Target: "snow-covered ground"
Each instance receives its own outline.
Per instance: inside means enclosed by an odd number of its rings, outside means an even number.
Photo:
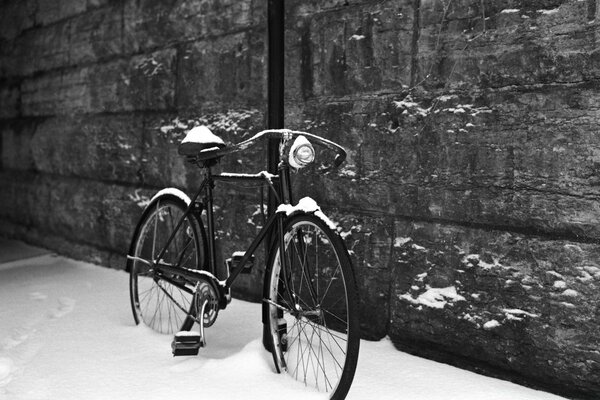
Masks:
[[[42,256],[0,264],[0,399],[54,399],[58,400],[113,399],[289,399],[303,399],[321,398],[290,378],[274,373],[271,356],[261,346],[260,305],[235,300],[220,315],[215,325],[207,330],[208,347],[201,350],[200,356],[172,358],[170,346],[171,337],[157,334],[142,326],[134,326],[129,304],[128,277],[125,273],[51,255]],[[459,400],[549,400],[562,398],[557,396],[479,375],[396,351],[388,339],[377,342],[363,341],[355,380],[347,399]]]

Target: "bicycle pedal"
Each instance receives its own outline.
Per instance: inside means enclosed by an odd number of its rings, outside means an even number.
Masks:
[[[173,340],[171,345],[172,349],[173,356],[185,356],[198,355],[200,348],[205,346],[205,342],[199,332],[185,331],[181,331],[176,333]]]
[[[227,266],[230,274],[235,272],[239,268],[239,264],[244,256],[244,252],[235,252],[231,258],[226,259]],[[247,274],[251,273],[254,265],[255,256],[252,254],[246,263],[244,267],[240,273]]]

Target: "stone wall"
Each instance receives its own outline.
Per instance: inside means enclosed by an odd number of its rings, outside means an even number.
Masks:
[[[595,0],[345,0],[286,0],[286,124],[336,140],[349,150],[349,161],[337,174],[317,177],[299,173],[297,185],[316,199],[336,222],[352,253],[360,286],[364,337],[376,339],[388,334],[399,348],[580,398],[600,398],[600,306],[599,201],[600,139],[596,133],[600,120],[598,8]],[[0,232],[115,268],[122,268],[132,226],[152,193],[165,184],[191,190],[200,175],[176,155],[176,143],[188,126],[201,121],[234,143],[264,126],[266,75],[266,1],[62,0],[55,2],[9,0],[0,5],[0,121],[2,162],[0,172]],[[256,190],[225,187],[220,199],[228,210],[219,215],[223,252],[234,250],[261,224]],[[263,168],[259,151],[225,162],[226,169]],[[239,285],[238,296],[256,299],[261,267]]]

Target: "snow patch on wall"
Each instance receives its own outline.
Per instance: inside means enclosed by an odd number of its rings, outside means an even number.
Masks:
[[[412,115],[427,116],[431,110],[431,108],[424,108],[418,103],[413,101],[412,97],[409,95],[404,98],[403,100],[399,101],[392,101],[396,108],[403,110],[402,114],[407,115]]]
[[[491,320],[484,323],[483,327],[484,329],[489,330],[499,327],[501,324],[496,320]]]
[[[412,240],[412,238],[408,237],[396,237],[394,240],[394,247],[401,247]]]
[[[128,194],[128,198],[132,201],[136,203],[140,208],[144,208],[151,202],[149,197],[141,194],[140,189],[136,189],[138,190],[135,190],[134,194]]]
[[[529,312],[519,309],[504,309],[502,310],[507,316],[509,315],[516,316],[520,317],[525,316],[533,318],[537,318],[541,315]]]
[[[458,294],[455,286],[451,286],[443,288],[433,288],[426,284],[426,291],[419,294],[417,298],[413,298],[409,292],[398,296],[401,299],[415,305],[423,305],[431,308],[442,309],[447,305],[460,301],[467,301],[464,297]]]

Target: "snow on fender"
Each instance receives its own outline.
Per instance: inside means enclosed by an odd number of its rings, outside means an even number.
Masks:
[[[166,195],[172,195],[179,198],[180,199],[185,202],[185,204],[189,206],[191,202],[191,199],[182,191],[176,188],[165,188],[156,193],[149,202],[147,207],[155,201],[153,200],[155,200],[161,196]]]
[[[321,210],[319,206],[314,199],[309,197],[305,197],[300,200],[296,206],[292,206],[291,204],[282,204],[277,208],[276,213],[284,213],[288,216],[291,216],[297,213],[308,213],[312,214],[326,223],[328,227],[335,231],[337,230],[337,225],[326,216]]]

